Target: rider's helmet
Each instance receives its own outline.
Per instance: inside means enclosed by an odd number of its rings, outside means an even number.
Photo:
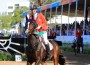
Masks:
[[[30,8],[30,10],[37,9],[37,6],[35,5],[31,5]]]

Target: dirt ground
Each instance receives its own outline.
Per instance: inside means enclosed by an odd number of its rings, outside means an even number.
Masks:
[[[64,52],[65,57],[66,61],[66,64],[64,65],[90,65],[90,54],[86,55],[88,54],[79,54],[76,56],[75,57],[74,53],[68,52]],[[19,62],[13,61],[0,61],[0,65],[26,65],[26,61]],[[52,61],[48,61],[50,62],[47,62],[47,65],[53,65]]]

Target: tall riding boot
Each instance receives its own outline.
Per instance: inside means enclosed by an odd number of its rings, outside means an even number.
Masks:
[[[47,58],[51,58],[50,50],[49,45],[50,44],[45,44],[46,48]]]

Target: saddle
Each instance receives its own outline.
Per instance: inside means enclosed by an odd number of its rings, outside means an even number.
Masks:
[[[38,42],[41,42],[41,44],[40,43],[38,47],[40,47],[38,48],[36,49],[39,50],[39,49],[41,46],[42,45],[45,50],[46,50],[45,42],[44,42],[43,38],[38,35],[37,32],[33,32],[35,33],[33,34],[36,38]],[[54,49],[53,48],[53,46],[50,42],[49,45],[50,50]]]
[[[41,43],[37,45],[36,51],[40,51],[41,47],[45,48],[43,49],[46,50],[46,54],[44,58],[45,59],[49,60],[49,58],[50,60],[52,56],[50,51],[53,49],[53,46],[48,40],[49,44],[45,44],[45,43],[42,37],[41,38],[38,34],[34,34],[34,36],[35,36],[37,41],[39,42],[37,43]]]

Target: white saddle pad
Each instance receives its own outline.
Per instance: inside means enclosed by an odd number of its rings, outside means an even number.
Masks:
[[[53,48],[53,46],[49,41],[47,42],[49,45],[50,50],[54,49]],[[43,42],[42,45],[46,51],[46,48]],[[40,41],[42,40],[41,37],[39,37]]]
[[[50,42],[49,45],[50,50],[54,49],[53,48],[53,46]],[[42,44],[43,47],[46,51],[46,48],[43,42]]]

